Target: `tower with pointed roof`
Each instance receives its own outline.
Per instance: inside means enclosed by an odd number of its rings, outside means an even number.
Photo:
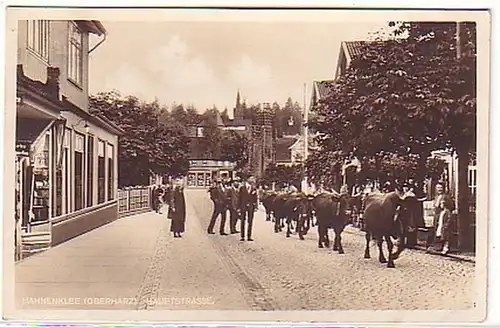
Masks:
[[[238,88],[236,99],[236,105],[234,109],[234,119],[237,120],[242,119],[244,118],[243,107],[241,103],[241,98],[239,89]]]

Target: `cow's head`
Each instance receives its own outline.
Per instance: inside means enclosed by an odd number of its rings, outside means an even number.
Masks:
[[[414,195],[399,196],[399,206],[396,215],[396,220],[400,222],[400,227],[402,233],[405,234],[409,232],[413,232],[417,227],[417,222],[419,221],[417,216],[422,214],[419,208],[421,205],[421,201]]]

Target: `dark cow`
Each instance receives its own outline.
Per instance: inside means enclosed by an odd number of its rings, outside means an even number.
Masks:
[[[262,199],[262,203],[265,209],[266,213],[266,221],[274,221],[275,214],[274,211],[274,201],[278,193],[271,191],[264,191],[263,194]]]
[[[290,194],[284,193],[279,193],[275,196],[273,204],[274,222],[274,229],[275,233],[281,232],[284,226],[284,220],[285,222],[287,216],[287,212],[286,203],[291,196]]]
[[[349,196],[344,194],[321,193],[312,200],[312,208],[314,209],[317,220],[318,232],[318,248],[329,247],[328,229],[331,228],[335,231],[335,236],[333,250],[337,251],[342,255],[344,252],[341,241],[341,234],[346,226],[349,222],[349,218],[347,214],[347,210],[349,201]]]
[[[387,267],[395,268],[394,262],[405,248],[405,240],[408,235],[418,224],[418,206],[421,206],[420,200],[413,196],[402,197],[397,191],[387,193],[369,193],[364,200],[364,219],[366,235],[366,246],[364,256],[366,258],[370,258],[370,252],[369,245],[372,238],[376,240],[379,251],[379,263],[387,263]],[[385,258],[382,246],[384,240],[386,241],[388,252],[388,260]],[[397,239],[397,250],[393,254],[394,243],[391,238]]]
[[[310,218],[312,214],[311,207],[311,200],[308,196],[303,193],[295,193],[289,195],[286,199],[284,205],[283,215],[286,220],[287,228],[286,237],[290,237],[293,227],[293,222],[296,222],[296,231],[300,239],[304,241],[304,235],[306,235],[310,227]]]

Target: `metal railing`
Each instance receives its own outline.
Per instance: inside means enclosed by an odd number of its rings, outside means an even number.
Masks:
[[[118,189],[118,208],[120,216],[151,210],[151,189],[148,187],[127,187],[129,188]]]

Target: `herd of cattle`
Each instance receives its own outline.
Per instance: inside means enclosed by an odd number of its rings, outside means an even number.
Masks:
[[[332,249],[340,254],[344,253],[342,245],[341,235],[345,227],[353,221],[349,210],[353,208],[363,208],[363,229],[366,234],[366,245],[364,257],[370,259],[370,240],[375,240],[379,249],[379,263],[387,263],[387,267],[394,268],[394,262],[405,248],[405,242],[409,233],[415,230],[415,217],[418,213],[419,200],[413,195],[402,196],[398,191],[387,193],[371,193],[364,196],[357,196],[353,197],[347,194],[330,193],[326,192],[315,195],[309,195],[302,193],[291,193],[264,191],[261,200],[266,212],[266,220],[274,222],[274,232],[279,233],[286,227],[286,236],[289,237],[294,229],[302,241],[312,227],[317,226],[318,236],[318,247],[322,248],[331,246],[328,235],[328,229],[333,229],[335,236]],[[385,239],[389,253],[387,260],[381,247]],[[393,252],[395,244],[392,239],[396,240],[397,250]]]

